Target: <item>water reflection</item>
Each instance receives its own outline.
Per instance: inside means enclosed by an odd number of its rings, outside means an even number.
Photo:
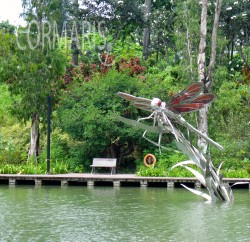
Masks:
[[[142,189],[138,188],[86,187],[43,187],[21,186],[11,187],[0,186],[0,241],[99,241],[215,241],[246,241],[250,238],[249,201],[250,195],[248,190],[234,190],[235,203],[231,205],[225,204],[208,205],[200,198],[183,189],[168,189],[152,188]]]

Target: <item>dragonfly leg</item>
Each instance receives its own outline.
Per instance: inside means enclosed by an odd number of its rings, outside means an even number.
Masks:
[[[147,131],[148,130],[145,130],[142,136],[144,138],[145,138]]]
[[[159,148],[159,152],[161,153],[161,149],[169,150],[173,150],[171,149],[161,145],[161,141],[162,133],[159,134],[159,137],[158,142],[154,142],[154,141],[146,137],[147,130],[145,131],[144,132],[142,137],[148,141],[156,146],[160,147]]]
[[[139,121],[144,120],[151,119],[155,113],[154,111],[150,116],[144,118],[140,118],[136,121],[141,122]]]

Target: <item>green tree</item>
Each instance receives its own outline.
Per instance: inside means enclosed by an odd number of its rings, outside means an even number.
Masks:
[[[228,58],[230,60],[232,60],[235,50],[240,52],[245,64],[247,64],[246,55],[244,55],[244,46],[249,46],[249,34],[250,28],[249,24],[250,18],[250,0],[240,1],[229,0],[224,2],[222,9],[220,24],[224,35],[228,42],[227,46]]]
[[[149,18],[152,12],[151,13],[151,9],[152,5],[151,0],[145,0],[144,7],[145,8],[144,13],[144,20],[146,24],[145,25],[143,32],[143,57],[146,61],[148,59],[149,55],[150,36],[151,29],[150,31],[150,29]]]
[[[46,95],[51,95],[56,96],[62,80],[61,78],[64,73],[64,68],[66,64],[64,55],[59,50],[52,50],[50,51],[38,49],[31,49],[28,44],[24,45],[22,42],[22,47],[26,47],[24,50],[18,49],[16,43],[12,43],[11,52],[8,59],[5,59],[2,55],[1,62],[1,79],[8,83],[11,94],[19,97],[16,101],[12,110],[15,115],[25,122],[31,120],[31,138],[30,143],[29,156],[37,156],[39,151],[39,124],[41,121],[46,124]],[[10,36],[4,36],[7,38]]]
[[[111,0],[96,0],[94,1],[85,1],[83,4],[85,8],[79,12],[82,14],[82,19],[88,19],[88,21],[95,22],[96,26],[101,21],[105,21],[105,24],[109,32],[113,37],[115,39],[119,38],[125,40],[129,35],[133,34],[135,30],[139,27],[144,27],[143,12],[141,6],[143,0],[136,1],[130,0],[117,1]]]
[[[82,80],[75,80],[69,91],[66,92],[62,99],[58,112],[60,127],[72,137],[81,153],[80,160],[87,166],[93,157],[114,157],[118,158],[119,162],[122,162],[122,158],[131,155],[135,150],[138,144],[138,140],[142,133],[121,124],[116,119],[116,115],[123,114],[135,117],[136,110],[130,107],[124,108],[124,104],[116,94],[119,91],[124,91],[136,94],[142,89],[142,83],[136,78],[112,70],[103,76],[96,75],[90,82],[82,82]]]
[[[188,80],[191,82],[197,82],[198,75],[196,71],[197,67],[197,61],[196,61],[198,53],[199,45],[199,37],[200,25],[199,27],[200,11],[201,11],[200,6],[198,2],[194,0],[187,0],[185,1],[177,1],[175,9],[176,16],[175,17],[173,35],[174,43],[175,43],[174,47],[175,63],[180,65],[179,70],[179,74],[183,80],[184,79]]]
[[[6,56],[1,56],[1,79],[8,83],[11,94],[19,97],[13,108],[13,112],[20,120],[27,121],[31,120],[31,130],[29,156],[37,156],[40,150],[39,142],[40,132],[39,122],[46,123],[46,95],[51,95],[56,96],[61,84],[62,76],[65,73],[66,59],[63,53],[58,49],[56,44],[52,45],[51,39],[53,31],[47,31],[51,28],[49,21],[58,20],[57,15],[57,3],[63,1],[48,1],[46,6],[45,1],[27,1],[23,1],[25,19],[29,22],[26,28],[19,28],[16,38],[12,36],[12,40],[9,44],[9,58],[6,59]],[[10,38],[9,34],[4,34],[3,39]],[[1,46],[4,52],[3,46]]]
[[[15,26],[10,24],[9,21],[4,21],[0,23],[0,29],[2,32],[3,33],[7,33],[14,34],[15,32]]]

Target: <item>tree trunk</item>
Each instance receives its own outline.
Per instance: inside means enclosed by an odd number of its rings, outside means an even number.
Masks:
[[[35,159],[36,160],[39,154],[40,146],[39,142],[40,136],[40,129],[39,124],[40,122],[38,113],[35,112],[31,114],[31,126],[30,141],[30,145],[28,155],[28,159],[34,157]],[[41,2],[38,4],[40,4],[39,8],[37,10],[38,22],[40,31],[42,29],[43,19],[43,9]],[[41,39],[38,46],[40,50],[41,51],[43,47],[42,39]]]
[[[212,83],[212,74],[214,70],[216,57],[217,39],[217,35],[219,24],[219,20],[221,9],[222,4],[222,0],[216,0],[216,4],[214,20],[212,34],[211,49],[210,60],[208,70],[207,80],[205,80],[206,82],[204,83],[207,90],[210,90]]]
[[[37,157],[39,153],[39,138],[40,134],[39,129],[39,115],[37,113],[33,113],[32,116],[31,132],[30,141],[30,147],[28,155],[28,159],[29,158],[33,156],[33,157],[37,158]]]
[[[207,0],[202,0],[202,11],[201,16],[200,35],[199,51],[198,56],[198,67],[199,81],[203,81],[205,77],[205,64],[206,66],[205,59],[206,44],[207,28]]]
[[[166,49],[165,58],[167,63],[169,63],[169,55],[168,46],[167,44]]]
[[[151,0],[145,0],[145,4],[144,19],[146,26],[144,29],[143,38],[143,56],[144,60],[147,60],[149,56],[149,52],[150,38],[150,29],[148,21],[149,21],[149,17],[151,13]]]
[[[73,4],[74,10],[74,21],[72,29],[71,38],[72,43],[71,44],[71,48],[73,53],[72,56],[72,65],[77,66],[78,66],[79,47],[79,46],[77,26],[77,20],[79,4],[78,5],[78,0],[74,0]]]
[[[231,50],[230,54],[231,52],[230,57],[230,61],[234,60],[233,59],[234,45],[234,41],[232,38],[231,46]]]
[[[156,54],[156,63],[158,63],[159,57],[159,51],[157,49]]]
[[[193,65],[192,52],[192,48],[190,39],[189,22],[189,15],[187,7],[185,8],[186,18],[186,32],[187,48],[188,55],[190,66],[190,77],[192,80],[192,82],[194,77],[193,72]]]
[[[201,29],[201,37],[200,44],[198,61],[198,65],[199,81],[203,81],[204,83],[204,89],[208,91],[211,87],[212,83],[212,74],[215,66],[216,54],[216,40],[219,23],[219,18],[221,10],[222,2],[222,0],[216,0],[216,4],[214,20],[213,26],[212,37],[212,43],[211,47],[210,62],[208,68],[208,73],[206,77],[205,72],[205,56],[206,38],[206,34],[207,16],[207,0],[203,0],[202,2],[202,6]],[[204,106],[206,107],[202,109],[199,112],[199,128],[198,128],[203,134],[208,135],[208,120],[207,116],[208,110],[208,106]],[[207,141],[202,138],[198,138],[198,145],[200,149],[201,149],[203,154],[207,154],[207,148],[208,146]]]
[[[206,45],[207,25],[207,0],[202,0],[202,9],[201,16],[200,35],[199,51],[198,58],[198,69],[199,81],[204,81],[205,79],[205,65],[206,67],[205,58]],[[199,123],[198,128],[200,132],[207,136],[208,131],[207,126],[207,114],[208,108],[206,107],[199,111]],[[208,147],[207,141],[200,137],[199,136],[198,142],[198,146],[201,150],[203,154],[206,154],[207,150],[207,145]]]

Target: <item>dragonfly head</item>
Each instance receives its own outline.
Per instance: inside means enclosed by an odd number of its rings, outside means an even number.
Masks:
[[[154,98],[151,103],[152,108],[156,108],[161,107],[162,102],[161,101],[159,98]]]

